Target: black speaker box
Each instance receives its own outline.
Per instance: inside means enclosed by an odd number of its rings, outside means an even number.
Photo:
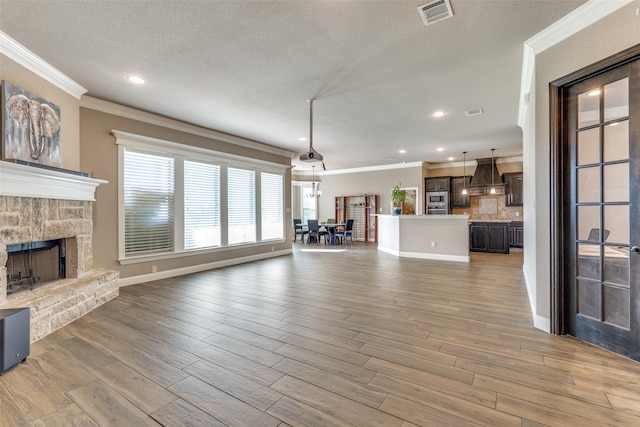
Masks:
[[[15,308],[13,309],[0,309],[0,376],[2,374],[18,363],[24,361],[30,353],[30,308]]]

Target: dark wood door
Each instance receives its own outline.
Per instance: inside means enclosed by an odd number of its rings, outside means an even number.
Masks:
[[[640,192],[640,60],[636,60],[564,88],[564,140],[563,148],[565,185],[564,217],[565,267],[565,330],[578,338],[640,361],[640,338],[639,257],[637,245],[640,245]]]
[[[463,189],[470,184],[471,176],[465,177],[455,177],[451,179],[451,193],[450,197],[451,203],[451,207],[459,207],[463,208],[470,207],[470,195],[461,193]]]
[[[523,174],[519,173],[510,173],[503,175],[504,181],[506,185],[506,199],[505,204],[508,206],[523,206]]]
[[[470,224],[470,251],[479,252],[502,253],[506,254],[509,253],[509,244],[508,223],[498,222],[479,222]]]

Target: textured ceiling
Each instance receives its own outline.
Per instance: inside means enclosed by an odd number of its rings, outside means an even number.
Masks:
[[[309,98],[314,97],[314,148],[324,155],[328,170],[416,161],[445,162],[450,155],[460,160],[462,151],[469,151],[468,158],[490,157],[490,148],[496,148],[497,158],[522,154],[522,136],[517,124],[523,42],[585,2],[568,0],[451,0],[454,16],[425,28],[416,9],[423,1],[8,1],[0,0],[0,29],[87,89],[89,95],[301,153],[309,146],[297,139],[309,134]],[[141,75],[148,83],[135,87],[124,79],[131,74]],[[483,108],[482,116],[465,117],[465,110]],[[448,112],[441,120],[430,116],[438,109]],[[297,167],[310,170],[309,162]]]

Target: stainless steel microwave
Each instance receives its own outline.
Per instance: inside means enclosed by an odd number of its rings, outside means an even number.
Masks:
[[[427,194],[427,200],[428,204],[434,204],[447,203],[448,199],[448,193],[444,192],[430,192],[428,193]]]

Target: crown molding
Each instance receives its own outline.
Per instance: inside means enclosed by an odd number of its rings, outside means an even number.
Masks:
[[[130,119],[203,137],[255,150],[290,158],[294,155],[294,152],[228,134],[190,124],[155,114],[146,112],[88,96],[83,96],[80,103],[80,107],[94,110]]]
[[[22,66],[28,69],[55,86],[78,99],[84,94],[87,90],[38,56],[16,41],[5,33],[0,30],[0,53],[6,56]]]
[[[410,168],[423,167],[425,164],[425,162],[408,162],[406,163],[391,164],[387,165],[371,166],[352,168],[334,170],[326,171],[317,171],[316,174],[319,175],[333,175],[344,174],[357,173],[377,171],[399,169]],[[296,171],[294,170],[297,175],[303,175],[306,174],[302,171]]]
[[[290,165],[272,162],[213,150],[209,149],[156,138],[117,130],[111,130],[111,134],[116,138],[116,144],[125,146],[132,145],[139,148],[141,147],[150,150],[157,150],[161,148],[163,152],[176,155],[184,155],[187,153],[197,156],[216,157],[218,161],[225,162],[232,162],[238,165],[244,165],[248,167],[253,167],[260,165],[279,172],[283,172],[290,168]]]
[[[473,167],[477,166],[477,162],[474,158],[466,161],[466,164],[462,161],[446,163],[439,163],[429,164],[425,167],[430,170],[444,169],[464,166],[469,167]],[[495,164],[499,164],[514,163],[523,162],[523,156],[514,156],[512,157],[501,157],[495,158]]]
[[[524,42],[523,63],[518,118],[517,126],[524,127],[528,103],[527,99],[532,87],[535,64],[535,56],[575,34],[603,18],[634,1],[635,0],[590,0]]]

